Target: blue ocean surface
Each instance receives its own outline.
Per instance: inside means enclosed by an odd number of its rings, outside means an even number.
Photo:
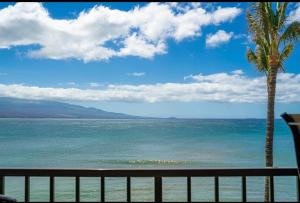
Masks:
[[[160,168],[245,168],[264,167],[265,120],[259,119],[129,119],[117,120],[111,119],[105,120],[73,119],[0,119],[0,168],[7,168]],[[296,167],[292,136],[284,121],[278,119],[275,124],[274,155],[274,167]],[[186,178],[163,178],[163,201],[186,201]],[[213,178],[192,178],[192,201],[214,201],[214,191]],[[275,200],[296,201],[296,177],[275,177]],[[220,201],[241,201],[241,178],[230,178],[220,177]],[[132,178],[132,201],[153,201],[153,178]],[[106,201],[126,201],[126,178],[106,178]],[[31,201],[49,201],[49,179],[45,177],[31,177]],[[56,178],[55,195],[56,201],[74,201],[74,178]],[[99,178],[81,178],[81,200],[92,201],[99,201]],[[247,195],[249,201],[259,201],[263,200],[264,179],[259,177],[248,177],[247,182]],[[24,177],[6,177],[6,194],[13,196],[22,201],[24,197]]]

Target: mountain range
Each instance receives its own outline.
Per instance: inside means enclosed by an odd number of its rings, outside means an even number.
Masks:
[[[100,109],[71,104],[62,102],[41,100],[34,100],[20,99],[4,97],[0,97],[0,118],[72,118],[76,119],[80,118],[93,119],[125,119],[144,118],[141,117],[119,113],[110,112],[104,111]]]

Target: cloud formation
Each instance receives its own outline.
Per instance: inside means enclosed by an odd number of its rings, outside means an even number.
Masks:
[[[296,9],[291,11],[289,15],[289,19],[291,22],[296,21],[300,21],[300,4],[299,2],[296,6]]]
[[[129,76],[140,77],[144,76],[147,74],[144,72],[134,72],[132,73],[128,73]]]
[[[107,60],[113,57],[118,57],[135,56],[145,58],[151,58],[159,54],[165,54],[167,51],[167,40],[172,39],[178,42],[186,38],[200,36],[203,27],[210,25],[218,25],[223,23],[230,22],[241,13],[241,9],[236,7],[220,7],[208,10],[199,4],[190,4],[150,3],[140,7],[136,7],[127,11],[115,9],[103,6],[96,6],[89,10],[82,11],[76,18],[70,19],[54,19],[42,3],[17,3],[0,10],[0,48],[9,48],[17,46],[36,45],[36,47],[28,51],[27,55],[36,58],[46,58],[59,60],[71,58],[86,61],[84,62]]]
[[[231,32],[227,33],[227,32],[223,30],[220,30],[218,31],[214,34],[208,34],[206,38],[206,46],[209,47],[216,47],[220,45],[221,44],[223,44],[229,42],[230,40],[233,36],[233,32]]]
[[[92,82],[88,83],[89,86],[93,88],[99,87],[102,85],[99,83],[95,82]]]
[[[109,85],[93,89],[65,88],[40,87],[36,86],[28,86],[20,84],[0,84],[0,96],[5,97],[11,97],[33,99],[45,99],[67,101],[111,101],[134,102],[148,102],[152,103],[157,102],[200,102],[204,101],[215,102],[244,103],[257,103],[266,101],[266,79],[264,76],[258,77],[247,77],[241,70],[237,70],[230,73],[219,73],[207,75],[202,74],[186,76],[185,83],[165,83],[134,85]],[[277,101],[289,103],[292,102],[300,102],[300,74],[284,73],[280,73],[278,76]]]

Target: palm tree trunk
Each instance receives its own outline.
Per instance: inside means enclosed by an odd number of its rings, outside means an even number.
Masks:
[[[273,165],[273,144],[274,124],[274,110],[276,89],[277,67],[272,67],[267,76],[267,86],[268,96],[267,117],[266,134],[265,151],[265,155],[266,167],[272,167]],[[270,178],[266,176],[265,185],[265,202],[270,202]]]

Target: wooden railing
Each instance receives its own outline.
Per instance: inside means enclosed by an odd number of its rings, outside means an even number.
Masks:
[[[25,177],[24,186],[24,202],[30,202],[30,177],[49,177],[49,202],[55,202],[55,177],[75,177],[75,201],[80,203],[80,177],[98,177],[101,188],[100,193],[100,201],[105,202],[105,186],[106,182],[105,178],[110,177],[126,177],[127,183],[126,193],[127,195],[127,202],[131,202],[131,177],[154,177],[154,202],[163,202],[163,188],[162,177],[186,177],[187,198],[187,202],[192,202],[191,193],[192,189],[191,184],[193,177],[214,177],[214,186],[215,202],[219,202],[219,177],[241,177],[241,195],[243,203],[247,201],[247,177],[270,177],[270,197],[271,201],[274,201],[274,177],[279,176],[291,176],[298,177],[297,168],[248,168],[246,169],[0,169],[0,194],[5,194],[5,177],[16,176],[20,176]],[[299,185],[299,180],[297,177],[297,195],[298,201],[300,200]]]

